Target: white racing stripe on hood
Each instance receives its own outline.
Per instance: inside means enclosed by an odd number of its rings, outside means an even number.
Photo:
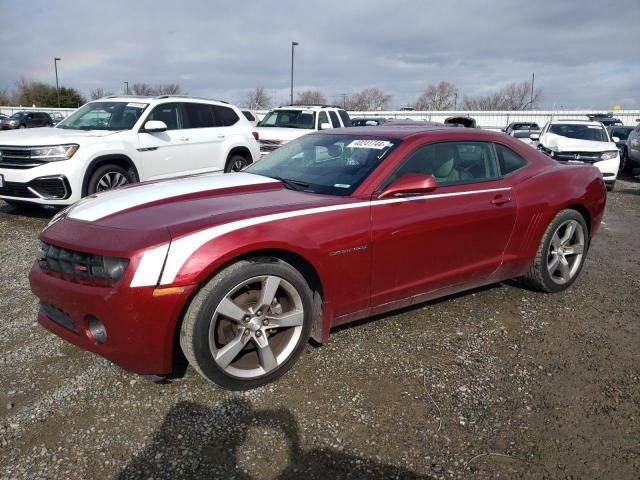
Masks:
[[[95,221],[125,210],[161,200],[192,193],[243,186],[257,185],[267,183],[278,183],[279,181],[271,178],[247,173],[240,172],[226,174],[216,173],[171,179],[133,187],[128,189],[107,191],[99,194],[94,198],[87,197],[70,209],[67,216],[73,219],[87,221]]]
[[[159,284],[166,285],[173,283],[180,270],[193,253],[208,242],[223,235],[243,228],[278,220],[314,214],[366,207],[379,205],[456,196],[463,196],[482,193],[509,191],[509,187],[440,194],[432,194],[412,197],[384,199],[380,200],[358,202],[312,208],[273,214],[240,220],[216,226],[172,240]],[[157,257],[157,249],[146,251],[138,269],[146,270],[141,272],[136,271],[134,279],[137,283],[130,286],[155,286],[158,282],[158,275],[162,260]]]

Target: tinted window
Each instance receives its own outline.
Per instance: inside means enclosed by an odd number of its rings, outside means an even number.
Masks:
[[[238,122],[239,118],[233,109],[227,107],[219,106],[212,106],[217,116],[219,124],[223,126],[229,126],[233,125]]]
[[[208,104],[190,103],[183,103],[182,105],[186,112],[186,117],[185,128],[207,128],[216,126],[212,106]]]
[[[342,110],[338,110],[338,114],[339,114],[344,126],[347,127],[351,126],[351,123],[350,118],[346,111]]]
[[[322,111],[318,113],[318,128],[321,128],[322,124],[325,123],[329,124],[329,120],[327,116],[326,112]]]
[[[328,113],[334,128],[339,128],[341,127],[337,114],[333,111],[329,111]]]
[[[295,110],[275,110],[268,113],[267,114],[260,123],[260,127],[276,127],[287,128],[310,129],[315,129],[315,113],[311,111]]]
[[[242,111],[243,114],[247,120],[252,121],[252,122],[256,120],[256,119],[252,113],[248,111]]]
[[[422,147],[410,154],[394,174],[392,180],[409,173],[418,173],[428,175],[433,175],[439,185],[450,185],[475,181],[494,179],[498,177],[492,144],[484,142],[445,142]]]
[[[167,126],[167,130],[174,130],[182,128],[181,113],[180,104],[176,103],[167,103],[156,106],[152,111],[146,121],[155,120],[164,122]]]
[[[496,144],[496,151],[500,168],[500,171],[503,176],[511,173],[527,165],[527,161],[522,157],[509,148],[500,144]]]
[[[612,128],[611,131],[611,136],[613,137],[617,137],[622,140],[626,140],[633,129],[632,127],[628,127],[622,128],[623,127],[619,127],[617,128]]]

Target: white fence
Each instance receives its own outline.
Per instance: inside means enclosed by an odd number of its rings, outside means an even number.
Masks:
[[[602,111],[588,110],[571,111],[559,110],[549,111],[528,110],[524,111],[350,111],[349,115],[353,118],[360,117],[383,117],[389,119],[400,119],[427,120],[437,122],[443,122],[447,117],[456,116],[469,116],[475,119],[479,128],[498,130],[505,127],[510,123],[515,121],[532,122],[538,123],[541,127],[549,121],[556,119],[587,119],[587,114],[602,113]],[[34,111],[59,112],[66,117],[76,109],[56,108],[10,107],[0,106],[0,113],[10,115],[15,112],[27,110]],[[621,120],[625,125],[634,126],[640,121],[640,110],[620,110],[613,112],[613,116]],[[255,113],[261,118],[266,114],[267,110],[260,110]]]

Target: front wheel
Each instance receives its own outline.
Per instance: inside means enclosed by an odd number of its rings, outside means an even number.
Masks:
[[[238,172],[242,170],[251,163],[242,155],[234,154],[228,159],[224,170],[226,173],[233,172]]]
[[[620,163],[619,172],[624,173],[631,173],[631,169],[629,168],[628,161],[628,152],[626,148],[624,148],[621,154],[620,159]]]
[[[134,180],[130,172],[116,165],[109,164],[103,165],[94,170],[89,179],[87,186],[87,194],[89,195],[116,188],[133,182]]]
[[[190,364],[206,379],[227,389],[236,390],[252,389],[274,381],[288,371],[302,352],[310,336],[313,316],[312,292],[303,276],[289,264],[281,260],[269,257],[238,261],[220,272],[207,284],[203,287],[190,304],[181,327],[180,345]]]
[[[539,290],[547,292],[560,292],[573,284],[581,271],[587,251],[589,239],[587,225],[582,215],[577,211],[570,209],[564,209],[557,214],[547,228],[544,234],[533,263],[526,277],[529,284]]]

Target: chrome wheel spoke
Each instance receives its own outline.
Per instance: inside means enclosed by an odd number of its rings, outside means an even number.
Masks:
[[[276,359],[265,335],[263,335],[254,338],[254,340],[258,350],[259,361],[265,372],[269,372],[278,366],[277,359]]]
[[[300,310],[294,310],[296,311],[287,312],[281,315],[275,316],[271,315],[266,317],[270,324],[265,328],[275,329],[273,328],[281,328],[294,327],[303,325],[304,317],[304,312]]]
[[[263,307],[265,308],[271,305],[275,297],[275,295],[280,284],[280,278],[273,276],[268,276],[263,282],[260,300],[258,308]]]
[[[232,300],[227,296],[221,301],[216,310],[216,313],[223,315],[223,316],[236,322],[237,323],[241,322],[245,317],[250,315],[249,312],[238,305]]]
[[[548,263],[548,270],[551,275],[553,275],[556,271],[559,265],[560,261],[560,257],[557,255],[555,255],[551,262]]]
[[[565,229],[565,232],[563,236],[560,240],[562,245],[566,245],[571,239],[573,237],[576,230],[577,222],[574,221],[570,221],[567,225]]]
[[[569,246],[565,247],[564,252],[565,252],[565,256],[572,255],[578,255],[583,253],[584,251],[584,246],[579,244]]]
[[[223,369],[227,367],[238,355],[247,343],[248,337],[244,335],[240,332],[237,336],[221,349],[217,353],[215,360],[218,365]]]
[[[559,268],[561,276],[561,277],[564,281],[568,281],[570,278],[570,269],[568,261],[563,257],[560,260],[559,264]]]
[[[558,234],[558,231],[556,231],[552,238],[551,243],[552,246],[556,249],[558,249],[561,245],[561,240]]]

